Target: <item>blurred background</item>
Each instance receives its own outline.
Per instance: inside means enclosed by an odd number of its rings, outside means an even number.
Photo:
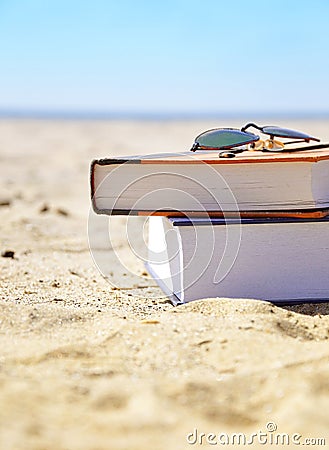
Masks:
[[[240,127],[250,120],[300,130],[329,142],[329,0],[165,0],[0,0],[0,230],[0,367],[0,447],[7,450],[116,449],[183,449],[186,435],[196,427],[205,432],[264,430],[266,422],[276,422],[280,432],[320,438],[328,433],[328,305],[296,308],[298,316],[283,309],[250,303],[199,306],[171,315],[170,301],[154,301],[162,292],[147,282],[140,261],[133,267],[139,278],[121,266],[105,246],[99,248],[107,262],[115,289],[100,275],[89,252],[87,229],[90,201],[89,173],[91,160],[103,157],[190,150],[195,136],[209,128],[225,126]],[[123,217],[111,217],[111,238],[131,268],[134,256],[125,240],[126,224]],[[143,321],[165,311],[169,313],[160,321]]]
[[[272,0],[268,1],[168,0],[164,2],[124,0],[96,0],[92,2],[83,0],[0,0],[0,111],[2,116],[119,117],[177,117],[236,116],[248,114],[308,117],[329,115],[329,54],[329,2],[325,0]]]

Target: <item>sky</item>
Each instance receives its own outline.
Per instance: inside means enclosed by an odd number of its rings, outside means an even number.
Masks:
[[[0,0],[0,111],[32,111],[93,112],[157,114],[236,114],[248,112],[315,114],[329,114],[329,0],[248,0],[139,0]]]

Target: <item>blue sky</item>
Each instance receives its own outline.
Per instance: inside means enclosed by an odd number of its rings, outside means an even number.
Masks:
[[[0,109],[27,110],[138,113],[212,113],[231,114],[244,112],[305,113],[329,113],[329,0],[261,0],[226,0],[168,0],[164,1],[102,0],[0,0]]]

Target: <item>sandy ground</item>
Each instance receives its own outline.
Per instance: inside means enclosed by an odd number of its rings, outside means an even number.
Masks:
[[[1,120],[0,125],[1,190],[0,195],[1,252],[12,251],[14,257],[1,257],[0,338],[0,450],[117,449],[179,449],[200,447],[187,443],[187,435],[197,429],[197,434],[244,432],[248,436],[266,428],[268,421],[277,425],[276,433],[301,434],[300,444],[307,438],[325,438],[329,444],[329,304],[278,307],[266,302],[247,300],[209,299],[174,308],[150,280],[136,281],[136,276],[120,272],[112,255],[108,254],[114,278],[121,289],[111,287],[95,267],[88,248],[87,223],[89,208],[88,172],[90,159],[103,156],[178,151],[189,148],[195,135],[211,126],[236,125],[240,123],[196,122],[135,122],[11,121]],[[329,122],[285,121],[285,125],[310,132],[329,140]],[[124,231],[122,218],[113,223],[118,242]],[[250,448],[268,448],[256,441]],[[136,263],[137,274],[144,269]],[[121,251],[129,253],[123,242]],[[205,447],[214,447],[203,439]],[[325,448],[318,443],[312,448]]]

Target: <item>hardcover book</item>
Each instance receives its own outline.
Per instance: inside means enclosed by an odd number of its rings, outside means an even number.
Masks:
[[[226,212],[230,215],[240,214],[245,217],[268,216],[286,216],[323,217],[328,214],[329,202],[329,150],[306,150],[302,151],[276,153],[250,152],[241,153],[232,159],[219,158],[217,152],[191,152],[149,155],[144,156],[101,159],[93,161],[91,168],[91,192],[93,208],[97,213],[113,215],[122,214],[144,214],[155,213],[159,215],[175,216],[186,213],[193,215],[219,217]]]
[[[325,219],[312,220],[294,219],[244,219],[240,222],[235,220],[211,219],[198,219],[149,217],[149,257],[146,265],[149,272],[163,290],[175,304],[210,297],[249,298],[267,300],[278,303],[292,303],[329,300],[329,220]]]

